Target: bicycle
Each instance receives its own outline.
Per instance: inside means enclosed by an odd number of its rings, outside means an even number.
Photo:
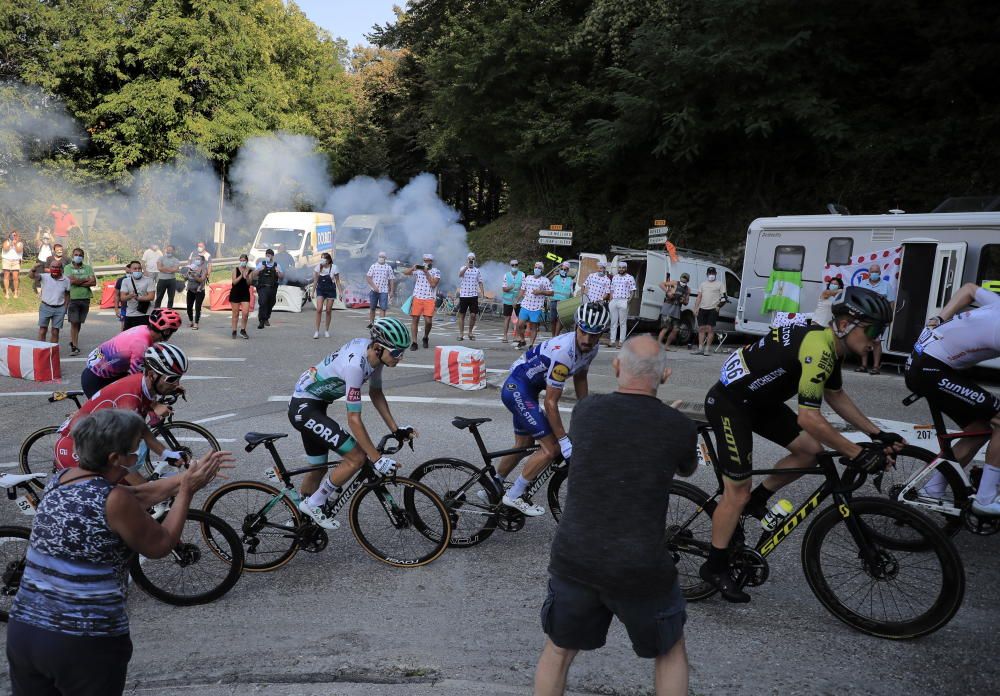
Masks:
[[[864,484],[868,474],[848,466],[841,477],[837,472],[833,451],[818,454],[816,467],[752,470],[753,475],[779,473],[823,476],[823,482],[798,508],[771,531],[763,531],[754,545],[747,545],[747,516],[742,517],[730,545],[730,571],[739,588],[764,584],[770,573],[767,557],[830,496],[834,504],[822,510],[806,530],[801,549],[803,571],[812,592],[829,612],[851,627],[869,635],[895,639],[911,639],[931,633],[946,625],[959,609],[966,588],[963,564],[952,542],[922,514],[900,503],[876,497],[852,497],[852,493]],[[711,426],[701,421],[697,426],[719,486],[712,496],[690,483],[676,481],[671,485],[667,527],[667,545],[675,561],[684,596],[693,601],[711,597],[717,590],[699,577],[698,568],[707,558],[711,544],[711,518],[723,489],[716,452],[708,436]]]
[[[366,460],[356,476],[345,485],[339,497],[326,503],[323,510],[331,520],[349,503],[349,523],[356,539],[365,551],[378,561],[397,567],[416,567],[426,565],[437,559],[447,547],[452,530],[446,507],[431,489],[413,480],[395,475],[383,476],[376,471],[371,461]],[[263,444],[275,463],[264,474],[278,486],[255,481],[239,481],[226,484],[212,492],[205,502],[204,509],[228,522],[239,532],[247,560],[243,568],[249,572],[272,571],[288,563],[300,549],[310,553],[322,551],[328,544],[328,532],[298,510],[302,497],[291,482],[294,477],[319,469],[328,470],[338,465],[340,461],[287,470],[273,442],[288,434],[250,432],[245,435],[247,453]],[[402,448],[403,441],[389,434],[376,445],[381,454],[394,454]],[[418,545],[415,551],[402,551],[405,532],[416,531],[406,536]],[[389,439],[396,439],[397,446],[387,447]],[[376,538],[381,528],[388,536]]]
[[[173,420],[171,412],[151,428],[154,436],[166,444],[168,449],[182,452],[190,459],[196,459],[212,451],[221,451],[220,444],[211,432],[196,423]],[[48,426],[31,433],[22,443],[18,457],[20,471],[25,475],[42,472],[49,474],[55,470],[54,461],[55,446],[60,437],[58,430],[60,426]],[[79,410],[84,392],[80,391],[53,392],[47,400],[51,403],[71,399]],[[151,459],[152,453],[148,452],[141,473],[148,478],[152,473],[155,466]],[[176,395],[170,395],[161,402],[170,405],[176,402]]]
[[[188,510],[186,522],[179,542],[168,555],[160,559],[151,559],[134,553],[129,563],[129,574],[133,581],[153,598],[173,606],[190,606],[208,603],[222,596],[234,586],[242,573],[243,549],[237,534],[230,526],[214,515],[193,508]],[[31,528],[16,526],[2,526],[0,530],[0,621],[7,621],[10,604],[20,585]],[[48,474],[0,474],[0,485],[22,514],[33,517],[40,502],[37,486]],[[156,506],[153,517],[161,523],[169,511],[169,506]],[[211,553],[204,551],[199,539],[203,540]]]
[[[411,475],[414,480],[428,485],[443,501],[449,512],[452,528],[451,547],[471,547],[483,542],[498,528],[507,532],[517,532],[525,525],[525,516],[518,510],[502,505],[501,500],[504,493],[494,478],[497,472],[492,463],[494,459],[513,454],[527,455],[539,449],[537,443],[527,447],[488,452],[477,426],[493,420],[489,418],[467,418],[455,416],[451,424],[460,430],[468,429],[474,438],[485,464],[481,468],[465,460],[447,457],[429,460],[418,466]],[[524,494],[528,500],[546,485],[550,513],[558,523],[565,499],[563,484],[568,473],[568,463],[560,456],[537,476]]]

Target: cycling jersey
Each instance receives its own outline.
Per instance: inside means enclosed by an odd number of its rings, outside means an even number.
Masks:
[[[293,399],[309,399],[323,401],[330,403],[346,396],[347,411],[361,412],[361,386],[368,381],[375,388],[381,388],[383,364],[373,368],[367,360],[367,350],[371,343],[370,338],[357,338],[344,345],[337,351],[331,354],[320,363],[302,373],[295,386]]]
[[[151,412],[156,402],[153,394],[148,390],[143,374],[137,373],[118,380],[96,392],[79,410],[68,418],[58,429],[58,437],[55,447],[56,468],[61,469],[79,466],[74,449],[74,442],[71,433],[74,426],[86,416],[102,409],[117,408],[136,412],[145,419]]]
[[[141,372],[143,364],[143,356],[147,348],[154,343],[151,331],[148,326],[143,325],[132,328],[122,332],[93,350],[88,357],[86,366],[93,373],[99,377],[106,378]]]
[[[915,354],[926,354],[955,369],[965,369],[989,359],[1000,357],[1000,296],[982,288],[976,290],[975,299],[980,307],[956,314],[952,319],[933,329],[926,328],[919,337],[914,347]]]
[[[819,409],[825,389],[836,391],[842,389],[841,359],[836,356],[833,332],[828,328],[795,325],[772,328],[769,335],[732,353],[721,368],[720,381],[727,391],[753,405],[781,404],[797,392],[799,408]]]

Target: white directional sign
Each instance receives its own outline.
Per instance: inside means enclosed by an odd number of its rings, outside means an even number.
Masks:
[[[567,238],[546,237],[540,236],[538,240],[540,245],[547,245],[568,246],[572,246],[572,240]]]
[[[546,237],[568,239],[572,239],[573,235],[573,232],[569,230],[560,230],[544,229],[539,231],[539,237]]]
[[[667,235],[661,235],[657,236],[650,236],[648,240],[648,245],[651,246],[658,245],[662,245],[666,243],[667,239]]]
[[[665,226],[661,227],[657,227],[649,228],[648,232],[649,234],[650,240],[652,243],[652,238],[662,236],[666,236],[669,231],[669,227]]]

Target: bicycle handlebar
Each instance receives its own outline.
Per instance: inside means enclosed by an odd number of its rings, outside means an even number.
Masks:
[[[392,433],[388,433],[382,438],[376,446],[376,448],[382,455],[391,455],[396,453],[401,450],[404,444],[409,444],[412,451],[414,447],[412,438],[404,439],[398,437]],[[392,447],[388,445],[389,440],[393,440],[398,444]]]

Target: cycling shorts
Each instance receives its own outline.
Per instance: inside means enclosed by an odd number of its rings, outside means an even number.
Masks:
[[[1000,398],[983,388],[971,379],[965,372],[957,370],[927,354],[914,352],[907,360],[905,372],[905,384],[910,390],[926,398],[931,406],[941,411],[954,421],[959,427],[966,428],[978,421],[990,422],[1000,411]]]
[[[716,383],[708,392],[705,402],[705,415],[714,430],[720,473],[733,481],[742,481],[751,478],[753,439],[754,432],[785,448],[803,432],[795,413],[786,403],[775,403],[766,405],[754,404],[730,393],[722,383]]]
[[[325,401],[313,399],[292,398],[289,405],[288,416],[290,423],[300,434],[306,455],[310,457],[324,456],[331,450],[344,455],[355,447],[357,441],[326,413],[329,404]]]
[[[513,427],[516,435],[527,435],[537,440],[553,433],[551,427],[538,399],[538,392],[532,387],[517,379],[509,378],[504,382],[501,392],[501,399],[505,406],[513,415]]]

